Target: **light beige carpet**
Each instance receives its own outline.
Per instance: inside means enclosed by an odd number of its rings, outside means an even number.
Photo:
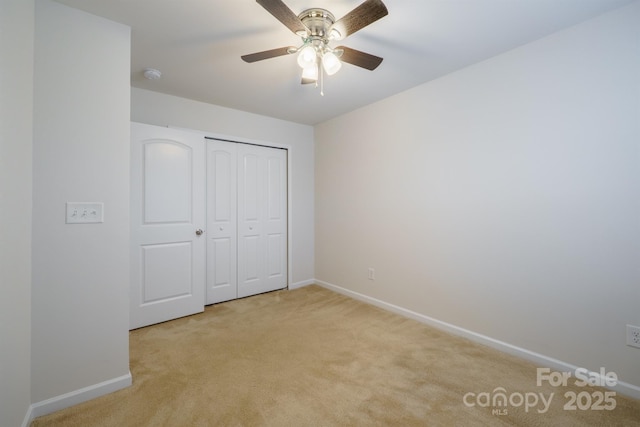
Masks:
[[[292,291],[280,291],[208,307],[204,313],[133,331],[130,335],[131,370],[134,382],[131,387],[35,420],[33,426],[334,426],[412,426],[480,426],[507,425],[530,426],[640,426],[640,402],[615,395],[615,410],[564,410],[566,392],[604,392],[603,389],[536,386],[536,366],[524,361],[436,330],[416,322],[351,299],[315,285]],[[519,396],[533,400],[529,393],[541,394],[547,399],[554,393],[547,412],[539,413],[545,406],[541,403],[526,410]],[[511,400],[504,406],[492,397],[503,391]]]

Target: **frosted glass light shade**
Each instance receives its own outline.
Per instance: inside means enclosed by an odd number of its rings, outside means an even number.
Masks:
[[[316,81],[318,80],[318,65],[314,64],[307,67],[303,68],[302,77],[303,80]]]
[[[323,55],[322,60],[323,67],[326,73],[330,76],[334,74],[339,71],[342,65],[341,61],[338,58],[333,52],[328,52]]]
[[[304,69],[312,65],[316,64],[317,58],[317,54],[315,48],[312,46],[308,45],[301,50],[298,56],[297,61],[299,66]]]

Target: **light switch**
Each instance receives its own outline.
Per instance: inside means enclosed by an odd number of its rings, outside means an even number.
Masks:
[[[97,202],[66,202],[66,223],[69,224],[92,223],[100,223],[104,222],[103,211],[103,203]]]

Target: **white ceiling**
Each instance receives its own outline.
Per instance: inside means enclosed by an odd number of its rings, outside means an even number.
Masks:
[[[253,0],[57,0],[61,3],[132,26],[131,85],[136,87],[305,124],[316,124],[509,50],[633,1],[629,0],[384,0],[390,14],[338,43],[385,58],[376,71],[369,71],[346,63],[336,75],[325,79],[324,96],[312,85],[302,86],[295,56],[284,56],[249,64],[240,59],[241,55],[274,48],[299,45],[301,40]],[[364,0],[284,0],[295,14],[312,7],[328,9],[339,19]],[[148,67],[160,69],[163,77],[156,81],[145,80],[142,70]]]

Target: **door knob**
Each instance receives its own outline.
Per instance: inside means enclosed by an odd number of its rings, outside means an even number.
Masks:
[[[205,232],[201,229],[199,229],[195,232],[197,236],[198,234],[198,236],[203,234]]]

